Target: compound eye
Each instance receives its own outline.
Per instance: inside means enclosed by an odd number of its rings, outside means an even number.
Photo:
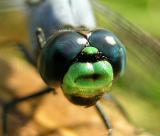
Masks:
[[[52,84],[58,82],[59,82],[62,80],[63,76],[68,69],[73,60],[81,51],[88,43],[87,39],[78,33],[74,31],[64,31],[60,32],[54,36],[50,37],[50,38],[47,42],[46,46],[42,49],[42,52],[39,61],[39,70],[43,79],[48,83],[46,84]]]
[[[88,40],[90,45],[96,47],[102,54],[108,58],[108,60],[111,64],[113,68],[114,76],[115,77],[122,74],[124,71],[126,63],[126,54],[125,47],[123,45],[114,34],[106,30],[102,29],[97,29],[88,34]]]

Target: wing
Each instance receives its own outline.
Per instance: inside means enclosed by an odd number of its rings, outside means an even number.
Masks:
[[[11,12],[17,10],[15,11],[21,10],[25,10],[26,8],[24,0],[13,0],[15,1],[9,0],[1,0],[0,3],[0,12]]]
[[[149,124],[153,124],[157,121],[160,111],[154,108],[155,105],[159,105],[160,101],[160,69],[160,42],[155,38],[148,33],[136,26],[126,19],[121,15],[113,11],[107,6],[105,2],[94,0],[96,1],[92,1],[93,6],[95,13],[98,27],[104,27],[114,32],[122,41],[126,47],[127,51],[127,68],[124,76],[119,80],[117,85],[114,87],[113,92],[119,99],[119,100],[125,107],[127,111],[135,122],[143,127],[147,127],[145,122],[148,122],[148,128],[153,130],[151,125]],[[159,131],[160,125],[154,125],[155,131]]]

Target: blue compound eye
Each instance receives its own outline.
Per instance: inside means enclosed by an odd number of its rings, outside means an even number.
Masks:
[[[97,29],[88,34],[88,40],[90,45],[96,47],[102,54],[108,58],[108,60],[112,66],[113,67],[114,77],[116,77],[120,75],[124,72],[126,63],[126,54],[125,47],[123,45],[114,34],[109,31],[102,29]]]
[[[42,49],[41,54],[39,58],[38,65],[39,71],[42,77],[47,84],[51,86],[55,84],[56,83],[61,81],[65,73],[68,69],[73,60],[81,51],[88,43],[87,39],[78,33],[74,31],[62,31],[57,34],[50,37],[46,44],[46,46]]]

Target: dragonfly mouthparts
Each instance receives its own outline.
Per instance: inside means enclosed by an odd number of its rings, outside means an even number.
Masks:
[[[79,97],[81,96],[77,96],[71,95],[66,97],[72,102],[72,103],[83,106],[87,106],[88,107],[94,105],[102,96],[102,94],[100,94],[89,98]]]
[[[80,105],[84,104],[93,103],[100,98],[101,95],[108,91],[111,85],[112,85],[113,77],[113,73],[112,66],[106,61],[97,61],[99,62],[89,63],[91,62],[84,63],[80,62],[72,64],[71,66],[67,72],[64,76],[62,84],[62,89],[64,93],[70,101],[72,101],[75,103],[79,103]]]

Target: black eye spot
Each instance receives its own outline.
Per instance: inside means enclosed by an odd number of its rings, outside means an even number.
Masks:
[[[97,29],[93,31],[88,35],[88,40],[90,44],[90,45],[96,47],[103,55],[107,57],[113,68],[114,74],[115,77],[122,74],[125,68],[126,62],[126,53],[125,49],[123,45],[116,36],[112,33],[106,30],[102,29]]]

